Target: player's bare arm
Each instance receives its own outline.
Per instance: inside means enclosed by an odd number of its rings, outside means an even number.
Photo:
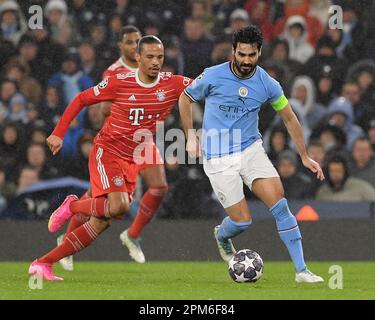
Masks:
[[[309,157],[308,158],[307,152],[305,146],[303,132],[300,123],[297,118],[291,107],[289,103],[288,106],[283,109],[279,113],[294,143],[301,158],[303,165],[307,168],[313,172],[317,174],[317,178],[320,180],[324,180],[324,175],[320,165]]]
[[[191,157],[200,157],[201,154],[199,141],[193,129],[193,121],[192,117],[194,101],[192,101],[184,92],[180,95],[179,102],[179,110],[182,124],[185,134],[187,141],[186,150]]]

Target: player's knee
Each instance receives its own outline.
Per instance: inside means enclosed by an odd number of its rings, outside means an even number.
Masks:
[[[150,187],[148,190],[150,193],[151,194],[157,197],[164,197],[168,191],[168,184],[163,184],[165,185],[162,185],[154,187]]]
[[[121,197],[115,200],[110,201],[109,208],[109,212],[111,217],[115,217],[121,215],[125,213],[129,210],[130,206],[130,201],[128,196],[121,196]]]
[[[110,225],[110,219],[104,218],[100,218],[94,217],[92,216],[89,221],[90,224],[98,234],[99,234],[106,230]]]

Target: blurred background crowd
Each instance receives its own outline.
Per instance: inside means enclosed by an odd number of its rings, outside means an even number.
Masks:
[[[38,181],[68,176],[89,180],[87,160],[95,135],[101,127],[104,119],[98,105],[90,106],[73,122],[66,136],[62,152],[54,158],[46,149],[45,142],[67,105],[77,93],[99,82],[105,69],[120,57],[117,43],[122,26],[130,24],[137,26],[144,35],[152,34],[161,38],[164,43],[166,56],[164,70],[195,78],[207,67],[230,60],[232,52],[231,37],[233,32],[249,24],[257,24],[264,34],[264,43],[260,65],[280,82],[303,127],[309,155],[324,167],[327,180],[322,183],[303,168],[282,122],[269,105],[263,105],[260,115],[260,127],[266,150],[279,172],[289,199],[314,198],[320,200],[351,201],[375,201],[375,19],[375,0],[191,0],[183,1],[161,0],[42,0],[28,1],[0,0],[0,211],[19,193]],[[166,166],[170,189],[160,214],[166,217],[207,216],[210,207],[217,205],[207,179],[200,165],[177,165],[171,158]],[[29,8],[33,3],[43,6],[43,29],[29,30],[27,22],[30,16]],[[340,5],[343,11],[342,29],[329,29],[330,5]],[[168,128],[180,126],[177,108],[166,122]],[[196,128],[201,126],[203,107],[195,116]],[[252,198],[248,190],[245,196]]]

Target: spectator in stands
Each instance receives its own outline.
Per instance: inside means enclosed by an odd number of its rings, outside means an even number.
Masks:
[[[349,173],[347,160],[340,156],[334,156],[329,160],[325,169],[325,175],[327,182],[318,190],[316,200],[327,201],[351,202],[370,201],[375,201],[375,189],[367,182],[361,179],[351,177]]]
[[[210,4],[208,1],[202,0],[193,0],[191,1],[190,2],[190,17],[194,19],[198,19],[202,21],[204,25],[205,31],[207,34],[211,34],[214,26],[214,18],[212,15],[210,8]]]
[[[245,10],[248,12],[251,23],[257,25],[261,30],[266,44],[270,43],[272,39],[273,35],[273,29],[272,25],[270,21],[270,14],[272,2],[271,0],[247,0],[244,6]]]
[[[291,150],[287,150],[280,153],[277,162],[277,169],[284,187],[285,195],[287,197],[290,199],[304,199],[312,196],[311,191],[311,178],[298,171],[297,154]]]
[[[44,122],[46,126],[48,131],[51,132],[54,128],[63,112],[65,107],[63,102],[60,96],[60,93],[57,86],[48,86],[46,89],[45,99],[40,108],[40,117]]]
[[[351,104],[353,109],[354,121],[354,122],[362,127],[362,129],[365,129],[365,125],[366,121],[364,118],[364,107],[360,99],[360,89],[357,83],[353,81],[349,81],[345,82],[341,90],[341,96],[348,100]]]
[[[34,125],[30,133],[30,138],[31,136],[30,142],[33,143],[40,144],[44,145],[48,136],[48,133],[46,129],[42,124],[40,125],[36,125],[38,124]]]
[[[229,16],[229,26],[223,30],[226,35],[231,35],[235,32],[245,27],[250,24],[250,21],[249,16],[246,10],[239,8],[235,9]]]
[[[275,126],[271,131],[269,141],[269,147],[267,153],[270,159],[275,166],[276,164],[280,154],[284,151],[289,149],[289,144],[288,146],[289,138],[286,128],[282,126]]]
[[[0,151],[1,161],[6,171],[10,173],[14,173],[15,169],[21,162],[23,158],[24,150],[23,138],[20,136],[20,132],[19,125],[14,123],[8,123],[3,126],[1,134],[0,141]],[[15,180],[15,177],[9,176],[9,179],[14,178]]]
[[[331,7],[333,1],[329,0],[310,0],[309,12],[308,13],[309,16],[317,18],[320,22],[321,26],[326,26],[328,22],[328,20],[330,16],[330,5]]]
[[[103,69],[104,70],[108,67],[104,65],[100,65],[96,58],[96,53],[94,47],[89,42],[85,41],[79,45],[78,50],[79,55],[83,72],[87,75],[92,79],[94,83],[99,83],[102,78]]]
[[[369,122],[371,119],[375,119],[375,62],[372,60],[363,60],[356,63],[349,68],[347,75],[348,80],[356,82],[358,85],[360,90],[361,102],[364,106],[363,111],[363,118],[362,125],[366,130],[369,126]]]
[[[18,176],[17,183],[17,187],[16,194],[18,194],[22,192],[27,188],[36,183],[40,181],[39,175],[39,171],[36,169],[31,167],[25,166],[20,171],[19,178]]]
[[[372,119],[370,122],[370,126],[368,130],[367,131],[367,135],[372,146],[373,150],[375,150],[375,119]]]
[[[289,46],[288,42],[284,39],[275,39],[271,44],[270,48],[271,52],[270,56],[268,61],[272,61],[284,69],[287,76],[287,82],[289,83],[293,79],[295,75],[301,68],[301,64],[297,61],[289,58]]]
[[[96,52],[98,65],[102,65],[109,66],[113,61],[117,59],[118,51],[117,47],[111,46],[107,43],[107,29],[105,25],[101,23],[97,23],[90,26],[90,32],[88,40],[93,46]]]
[[[301,16],[305,19],[306,29],[307,31],[306,38],[309,44],[313,47],[315,47],[318,40],[321,36],[323,32],[323,28],[318,18],[309,14],[309,0],[285,0],[284,9],[284,15],[275,22],[273,29],[274,33],[274,37],[278,37],[282,33],[289,18],[296,15]]]
[[[291,96],[290,102],[299,119],[305,119],[306,121],[304,124],[308,126],[311,131],[314,130],[326,115],[328,111],[322,105],[316,102],[316,91],[315,86],[311,78],[304,76],[299,76],[294,79],[291,90]]]
[[[0,72],[2,72],[3,66],[7,64],[11,57],[12,58],[13,57],[16,51],[16,50],[12,43],[9,41],[3,38],[3,36],[0,32],[0,58],[1,56],[0,63]]]
[[[306,64],[302,67],[301,73],[310,76],[314,81],[317,84],[322,75],[328,75],[332,80],[331,84],[333,91],[338,92],[345,74],[345,66],[347,62],[343,59],[339,59],[336,54],[335,48],[335,44],[332,39],[328,36],[324,36],[319,39],[316,50],[315,55],[308,60]]]
[[[334,90],[333,79],[331,69],[327,66],[326,70],[319,74],[316,82],[317,92],[317,97],[316,99],[318,103],[327,108],[328,108],[328,106],[335,96]]]
[[[68,105],[78,93],[93,86],[93,80],[81,70],[80,59],[77,53],[72,52],[72,53],[67,54],[63,61],[61,72],[52,75],[48,82],[48,86],[54,86],[58,87],[62,90],[63,96],[63,101],[65,105]]]
[[[346,145],[348,149],[351,149],[354,141],[358,138],[364,136],[363,130],[358,126],[354,124],[354,120],[353,109],[349,101],[342,97],[334,99],[328,108],[328,120],[329,124],[336,126],[340,128],[345,132],[347,140]]]
[[[306,39],[307,35],[306,27],[306,23],[304,17],[300,16],[290,16],[286,22],[284,32],[282,36],[288,43],[289,47],[289,58],[297,61],[301,63],[306,63],[314,54],[314,48],[310,45]]]
[[[44,144],[36,143],[31,143],[28,147],[26,151],[26,165],[36,170],[38,173],[39,178],[43,180],[47,179],[56,178],[59,174],[57,168],[52,165],[51,162],[47,162],[47,156],[46,149]]]
[[[317,140],[313,140],[311,141],[310,141],[307,147],[307,153],[310,158],[317,162],[323,169],[326,155],[325,150],[321,142]],[[312,195],[315,195],[317,191],[324,182],[318,179],[316,179],[316,174],[315,174],[309,170],[306,170],[304,167],[303,173],[310,177],[311,179],[311,189]]]
[[[36,41],[35,44],[37,47],[37,55],[35,61],[33,59],[33,64],[31,67],[31,75],[37,79],[41,84],[43,86],[45,86],[48,78],[54,73],[59,71],[61,67],[62,61],[66,53],[67,48],[52,39],[49,32],[47,28],[42,29],[36,29],[32,31],[32,35]]]
[[[49,0],[46,5],[44,11],[46,18],[49,30],[50,30],[51,38],[58,43],[63,45],[69,47],[76,44],[78,39],[77,40],[78,33],[73,32],[71,19],[68,15],[68,8],[66,2],[63,0]]]
[[[63,166],[64,176],[72,176],[84,180],[89,181],[90,179],[88,168],[89,155],[93,145],[94,136],[89,133],[84,133],[81,137],[78,142],[79,148],[77,155],[71,158],[69,158]]]
[[[0,163],[0,211],[5,208],[6,204],[12,199],[14,195],[16,190],[16,186],[13,182],[7,181],[7,172],[4,166]]]
[[[0,84],[0,124],[4,122],[8,117],[10,112],[10,104],[12,97],[14,97],[17,93],[17,87],[16,82],[8,79],[4,79]]]
[[[29,121],[28,114],[28,103],[24,96],[19,93],[15,93],[17,94],[13,95],[9,102],[9,111],[7,119],[10,121],[16,122],[20,122],[26,125]]]
[[[210,66],[211,60],[211,54],[213,46],[213,41],[206,35],[203,23],[201,20],[193,19],[189,18],[185,20],[184,31],[184,36],[183,40],[181,44],[181,50],[184,55],[184,67],[185,65],[184,75],[193,78],[197,77],[206,67]]]
[[[375,187],[375,165],[374,152],[371,144],[368,138],[363,137],[356,140],[353,145],[352,155],[353,157],[353,163],[351,169],[352,176],[358,178],[362,179],[366,181]]]
[[[213,49],[211,53],[211,64],[214,65],[223,63],[232,59],[232,44],[231,40],[226,37],[220,37],[215,40],[215,43]]]
[[[92,1],[84,0],[74,0],[70,2],[71,6],[69,12],[70,10],[70,16],[73,26],[73,32],[77,33],[79,39],[83,39],[87,37],[89,33],[89,27],[92,23],[96,16],[95,10],[90,6]]]
[[[335,154],[340,154],[344,156],[348,159],[350,158],[350,154],[346,147],[346,136],[344,131],[340,128],[336,126],[330,124],[326,124],[314,132],[310,138],[312,140],[317,139],[321,143],[323,147],[327,157],[329,157]]]
[[[103,125],[105,120],[105,118],[101,110],[101,104],[99,103],[97,104],[91,105],[87,110],[86,114],[85,115],[84,124],[83,126],[86,131],[91,131],[95,133],[99,132]]]
[[[26,32],[27,28],[26,22],[22,12],[17,2],[12,0],[1,2],[0,7],[0,32],[4,39],[8,40],[12,42],[15,47],[18,43],[22,35]]]
[[[30,69],[28,65],[24,63],[22,63],[18,60],[14,60],[14,61],[5,66],[6,72],[6,77],[17,82],[20,92],[27,100],[27,101],[37,107],[41,101],[43,92],[41,86],[38,81],[34,78],[30,76]]]

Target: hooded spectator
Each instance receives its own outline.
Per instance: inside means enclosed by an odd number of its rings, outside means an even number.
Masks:
[[[306,119],[306,123],[311,130],[317,127],[320,122],[324,117],[328,111],[322,105],[316,102],[316,91],[315,86],[311,78],[304,76],[300,76],[295,78],[291,91],[291,99],[289,99],[290,103],[300,119]]]
[[[300,16],[290,16],[286,22],[284,32],[282,37],[288,41],[289,49],[289,58],[297,61],[301,63],[304,63],[310,58],[314,55],[314,48],[308,43],[306,39],[307,35],[306,30],[306,23],[304,17]]]
[[[346,145],[350,150],[354,141],[358,138],[364,136],[363,130],[358,126],[354,124],[354,118],[353,109],[351,103],[343,97],[338,98],[334,99],[328,108],[328,120],[330,124],[338,127],[342,129],[346,134],[347,141]]]
[[[278,158],[277,165],[277,169],[284,187],[285,195],[288,199],[295,199],[297,200],[312,197],[311,190],[311,179],[307,176],[298,171],[298,162],[297,155],[294,151],[286,150],[281,153]]]
[[[44,11],[50,32],[51,36],[56,42],[65,46],[69,47],[77,43],[79,34],[73,31],[72,25],[72,21],[68,15],[68,8],[66,2],[63,0],[49,0],[45,7]]]
[[[17,46],[20,39],[23,34],[27,31],[27,27],[25,19],[19,6],[17,2],[12,0],[1,2],[0,7],[0,32],[3,38],[12,42],[14,46]]]
[[[325,176],[327,181],[318,191],[316,197],[317,200],[326,201],[351,202],[362,202],[366,201],[370,202],[375,201],[375,189],[367,182],[361,179],[351,177],[349,172],[347,160],[340,156],[333,156],[327,163],[325,170]]]

